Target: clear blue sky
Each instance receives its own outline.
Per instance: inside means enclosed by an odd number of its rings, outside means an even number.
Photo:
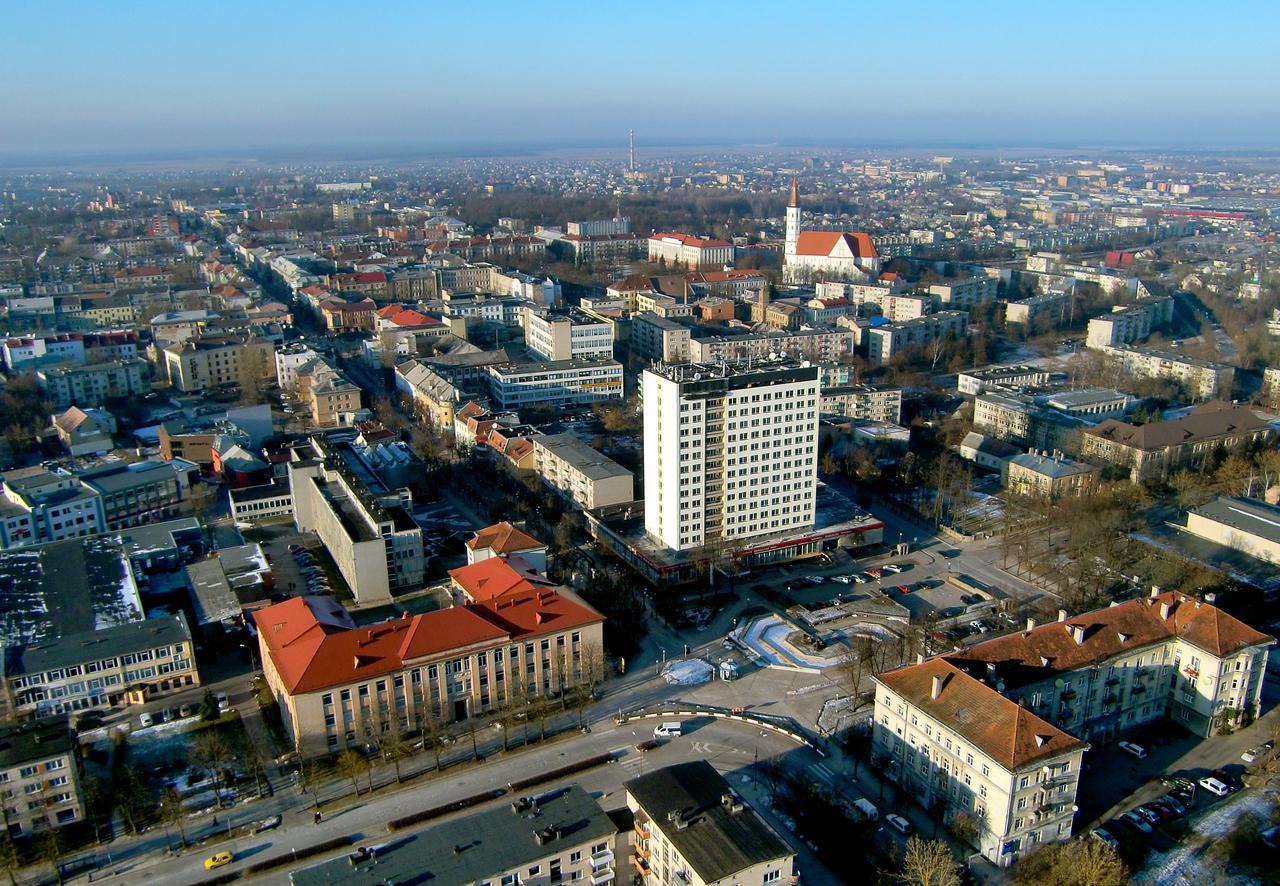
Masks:
[[[0,12],[7,38],[0,54],[0,153],[245,148],[325,144],[398,145],[621,139],[632,125],[642,143],[678,140],[1146,143],[1275,146],[1280,140],[1280,4],[1273,2],[1150,2],[1146,0],[963,2],[646,2],[446,2],[73,2],[6,3]]]

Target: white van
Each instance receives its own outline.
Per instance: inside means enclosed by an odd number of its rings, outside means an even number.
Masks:
[[[1126,741],[1120,741],[1117,746],[1122,750],[1139,759],[1144,759],[1147,755],[1146,749],[1134,743]]]
[[[1200,779],[1198,783],[1201,787],[1219,797],[1225,797],[1231,792],[1231,788],[1218,779],[1210,776],[1207,776]]]
[[[654,739],[660,739],[678,737],[682,735],[682,723],[678,721],[660,723],[654,730]]]

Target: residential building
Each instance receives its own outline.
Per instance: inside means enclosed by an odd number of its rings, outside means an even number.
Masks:
[[[785,232],[783,266],[783,280],[788,284],[807,283],[823,278],[839,281],[866,282],[879,273],[881,264],[876,248],[869,234],[835,231],[802,230],[797,179],[792,178],[789,200],[785,214]]]
[[[5,367],[12,371],[37,365],[54,366],[86,363],[86,356],[83,335],[71,333],[41,336],[6,338],[0,348]]]
[[[1088,421],[1040,406],[1036,399],[1025,394],[987,392],[974,399],[974,430],[996,438],[1043,450],[1063,450],[1076,451],[1079,447],[1076,436],[1090,425]]]
[[[643,312],[632,317],[630,344],[632,352],[643,359],[669,363],[687,362],[690,358],[691,329],[687,326],[665,318],[651,312]]]
[[[315,435],[309,441],[295,446],[287,469],[294,504],[295,524],[300,531],[313,531],[319,536],[360,606],[389,603],[392,591],[420,586],[424,578],[425,562],[422,532],[408,512],[412,499],[408,489],[391,489],[377,475],[362,452],[348,439]]]
[[[127,398],[149,391],[145,360],[130,359],[102,363],[44,369],[38,370],[37,376],[54,408],[65,409],[73,405],[84,407],[103,406],[108,399]]]
[[[162,353],[168,377],[173,387],[182,392],[203,392],[225,385],[233,385],[248,390],[275,379],[275,343],[250,334],[237,335],[211,335],[194,337],[165,347]]]
[[[1191,398],[1199,400],[1230,399],[1233,393],[1235,368],[1227,364],[1203,360],[1176,353],[1133,347],[1111,347],[1104,350],[1109,358],[1118,361],[1126,373],[1137,378],[1171,379],[1180,383]]]
[[[653,262],[664,262],[669,266],[678,266],[693,270],[716,269],[733,266],[734,258],[734,245],[728,240],[695,237],[677,232],[657,232],[648,237],[648,261]]]
[[[821,389],[821,412],[864,420],[897,424],[901,418],[902,392],[900,388],[875,385],[850,385],[839,387],[825,387]]]
[[[414,414],[434,427],[441,429],[452,428],[456,409],[467,400],[464,392],[421,361],[411,360],[395,366],[395,389],[411,402]]]
[[[995,278],[982,275],[930,285],[928,291],[937,302],[951,309],[968,310],[981,304],[995,300],[998,282]]]
[[[85,537],[105,531],[106,523],[101,501],[96,491],[83,485],[77,477],[64,469],[37,466],[6,472],[0,485],[0,549],[9,549],[71,538]]]
[[[565,433],[552,435],[537,435],[532,437],[534,469],[543,481],[569,499],[578,509],[586,510],[634,501],[634,476],[630,471],[593,449],[573,435]]]
[[[1010,460],[1022,451],[1019,447],[998,438],[971,431],[965,435],[957,448],[960,456],[978,466],[1000,474],[1002,481],[1007,478]]]
[[[829,329],[806,329],[789,332],[778,332],[690,338],[690,361],[694,363],[716,363],[728,360],[740,360],[748,358],[767,358],[771,355],[802,356],[815,361],[831,361],[851,352],[854,346],[854,334],[849,330]]]
[[[1085,346],[1094,350],[1130,344],[1144,339],[1155,329],[1172,321],[1173,313],[1173,299],[1166,296],[1142,299],[1126,305],[1115,305],[1111,313],[1089,320]]]
[[[113,434],[118,426],[112,414],[102,410],[90,409],[86,411],[73,406],[53,418],[53,426],[60,441],[73,457],[102,454],[111,451],[114,447]]]
[[[254,612],[265,683],[280,705],[284,727],[292,743],[305,757],[374,745],[388,729],[417,730],[426,722],[453,723],[487,713],[525,694],[552,696],[584,680],[599,680],[603,617],[567,589],[543,587],[358,628],[332,597],[302,596]]]
[[[647,240],[636,233],[627,233],[584,235],[567,234],[556,238],[556,242],[565,244],[574,263],[583,263],[623,262],[642,257],[651,249]]]
[[[476,530],[474,536],[465,543],[468,565],[494,558],[506,560],[516,559],[533,570],[545,574],[547,566],[547,545],[507,521],[501,522]]]
[[[1081,451],[1083,456],[1128,469],[1134,482],[1163,478],[1178,469],[1193,467],[1220,449],[1229,451],[1272,440],[1275,434],[1268,422],[1260,418],[1247,407],[1224,402],[1212,402],[1200,405],[1181,418],[1135,426],[1112,418],[1082,432]]]
[[[1191,534],[1271,564],[1280,564],[1280,507],[1255,499],[1220,496],[1212,501],[1188,511],[1186,531]]]
[[[593,319],[577,309],[550,309],[529,305],[525,313],[525,345],[537,359],[548,361],[589,360],[611,360],[613,356],[613,324]]]
[[[407,840],[397,840],[357,853],[291,871],[290,886],[384,886],[389,883],[490,884],[524,884],[528,886],[548,886],[559,883],[606,884],[615,880],[618,827],[589,794],[576,784],[436,823]]]
[[[645,531],[671,549],[684,551],[723,539],[731,544],[765,534],[802,530],[814,525],[819,407],[818,368],[787,361],[756,367],[748,363],[668,364],[643,372]]]
[[[306,386],[312,426],[319,428],[332,428],[351,424],[361,412],[361,401],[362,389],[340,371],[334,368],[325,360],[312,365],[309,382]]]
[[[975,396],[981,394],[990,387],[1005,388],[1037,387],[1049,384],[1054,375],[1051,371],[1039,367],[1018,365],[985,367],[963,371],[957,374],[957,388],[960,393]]]
[[[1014,494],[1051,499],[1084,497],[1092,494],[1097,487],[1100,476],[1100,469],[1093,465],[1069,459],[1057,453],[1044,454],[1033,452],[1019,454],[1009,459],[1006,485]]]
[[[25,722],[0,724],[0,802],[4,810],[4,820],[10,839],[85,820],[85,804],[81,784],[80,764],[76,736],[69,726],[67,717],[43,717]]]
[[[276,378],[281,392],[292,393],[298,388],[297,373],[299,369],[314,360],[321,359],[321,354],[313,349],[307,344],[300,342],[282,347],[275,352]]]
[[[615,360],[609,359],[515,363],[488,366],[491,397],[499,409],[518,409],[536,403],[558,406],[589,403],[607,399],[621,399],[623,395],[623,366]]]
[[[1264,370],[1261,394],[1263,405],[1273,410],[1280,409],[1280,368],[1269,367]]]
[[[1047,323],[1062,322],[1068,310],[1072,297],[1070,292],[1058,290],[1051,290],[1005,304],[1005,325],[1017,324],[1029,329],[1042,326]]]
[[[734,884],[796,883],[795,852],[730,785],[708,761],[698,760],[665,767],[624,782],[627,804],[634,817],[634,835],[630,859],[643,886],[727,886]]]
[[[871,327],[867,331],[867,346],[868,358],[874,363],[887,363],[903,352],[915,348],[921,348],[935,341],[948,338],[961,338],[967,334],[969,313],[961,311],[941,311],[911,320]]]
[[[185,616],[180,613],[77,632],[62,632],[57,636],[7,650],[4,675],[16,714],[23,716],[61,714],[97,707],[135,703],[201,685],[190,631]]]
[[[369,297],[356,300],[348,301],[337,298],[332,298],[322,302],[319,308],[320,314],[327,330],[332,333],[367,332],[374,330],[377,304]]]
[[[961,811],[981,819],[980,848],[987,860],[1006,867],[1044,843],[1070,837],[1081,759],[1090,743],[1113,741],[1127,731],[1167,717],[1202,737],[1259,710],[1268,649],[1275,642],[1212,605],[1178,594],[1153,590],[1151,596],[1070,617],[1062,610],[1057,622],[1039,626],[1029,619],[1026,629],[877,676],[873,752],[887,761],[888,775],[927,807],[938,801],[948,822]]]

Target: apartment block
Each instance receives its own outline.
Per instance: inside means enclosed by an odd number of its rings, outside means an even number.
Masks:
[[[467,720],[531,695],[555,696],[585,680],[600,680],[603,617],[566,588],[541,586],[359,628],[332,597],[302,596],[254,612],[264,677],[281,710],[283,722],[293,745],[305,756],[375,747],[388,730],[417,731],[427,722],[445,724]],[[493,559],[494,568],[511,569],[504,561]]]
[[[874,363],[886,363],[905,351],[925,346],[934,341],[951,337],[963,337],[968,331],[968,312],[947,310],[899,323],[891,323],[869,328],[866,333],[868,357]]]
[[[614,339],[612,324],[595,319],[576,309],[548,309],[529,305],[525,312],[525,345],[536,358],[547,361],[586,360],[612,360]]]
[[[498,409],[518,409],[537,403],[559,406],[574,404],[587,404],[606,399],[621,399],[623,395],[623,366],[610,358],[609,360],[595,360],[510,363],[488,367],[490,394]]]
[[[634,818],[634,834],[630,859],[642,886],[727,886],[731,884],[795,883],[798,877],[793,850],[730,785],[710,763],[702,760],[669,766],[624,782],[628,807]]]
[[[738,363],[668,365],[643,372],[645,492],[645,531],[671,549],[686,550],[723,539],[737,541],[768,534],[813,527],[815,512],[819,394],[817,367],[776,360],[767,366]]]
[[[200,336],[167,346],[162,353],[169,380],[176,389],[183,392],[202,392],[224,385],[235,385],[246,389],[276,378],[275,343],[250,334]]]
[[[350,440],[316,435],[307,442],[295,446],[287,470],[294,507],[295,523],[299,531],[314,531],[329,552],[360,607],[390,602],[392,591],[415,587],[423,583],[425,566],[422,532],[408,512],[412,499],[408,489],[391,489],[379,478],[361,451]]]
[[[1090,319],[1086,337],[1086,346],[1091,349],[1099,349],[1130,344],[1148,337],[1153,330],[1172,321],[1173,313],[1173,300],[1166,296],[1142,299],[1126,305],[1118,305],[1113,308],[1112,313]]]
[[[534,469],[544,481],[574,503],[579,509],[586,510],[634,501],[634,477],[631,472],[584,443],[572,434],[532,435]]]
[[[25,722],[0,725],[0,799],[5,811],[5,823],[10,837],[28,836],[41,831],[83,821],[85,813],[76,738],[65,717],[47,717]]]
[[[773,355],[802,356],[815,361],[832,361],[853,350],[855,341],[854,332],[838,329],[804,329],[795,331],[698,338],[690,339],[690,360],[694,363],[712,363],[753,358],[767,358]]]
[[[994,277],[974,276],[961,280],[956,280],[930,285],[928,291],[935,300],[951,309],[967,309],[986,302],[994,301],[997,291],[998,282]]]
[[[1005,307],[1005,324],[1017,324],[1028,328],[1049,322],[1061,322],[1067,313],[1071,299],[1071,293],[1064,291],[1051,291],[1037,294],[1021,300],[1006,302]]]
[[[902,392],[900,388],[871,385],[851,385],[840,387],[822,387],[820,400],[822,413],[891,424],[898,424],[901,418]]]
[[[1046,843],[1071,837],[1081,759],[1091,744],[1112,742],[1134,728],[1166,717],[1202,736],[1259,711],[1268,648],[1276,642],[1211,605],[1182,595],[1153,590],[1151,596],[1070,617],[1062,610],[1057,622],[1039,626],[1029,619],[1025,630],[876,676],[873,751],[890,778],[927,807],[938,805],[944,822],[963,812],[981,820],[980,852],[993,863],[1006,867]]]
[[[691,329],[687,326],[665,318],[650,311],[635,315],[632,319],[630,345],[632,352],[641,358],[668,363],[687,362],[690,358]]]
[[[127,359],[102,363],[42,369],[37,372],[38,379],[54,409],[64,409],[70,406],[90,407],[101,406],[109,399],[124,398],[143,394],[149,390],[146,362],[140,359]]]
[[[1126,347],[1110,347],[1103,350],[1109,358],[1118,362],[1126,373],[1137,378],[1171,379],[1180,383],[1191,398],[1198,400],[1231,399],[1235,380],[1235,368],[1227,364],[1206,361],[1180,354],[1130,346]]]

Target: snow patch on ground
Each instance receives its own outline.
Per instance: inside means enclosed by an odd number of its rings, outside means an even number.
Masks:
[[[671,661],[662,671],[662,675],[669,684],[687,686],[699,685],[710,681],[714,675],[714,669],[709,663],[701,659],[692,658]]]
[[[1198,839],[1190,837],[1168,852],[1153,855],[1144,869],[1138,872],[1133,879],[1134,886],[1192,886],[1205,880],[1208,872],[1204,870],[1200,858],[1207,846],[1204,840],[1212,841],[1228,836],[1240,816],[1251,812],[1264,817],[1277,799],[1277,792],[1271,789],[1239,793],[1196,822],[1192,830]]]

